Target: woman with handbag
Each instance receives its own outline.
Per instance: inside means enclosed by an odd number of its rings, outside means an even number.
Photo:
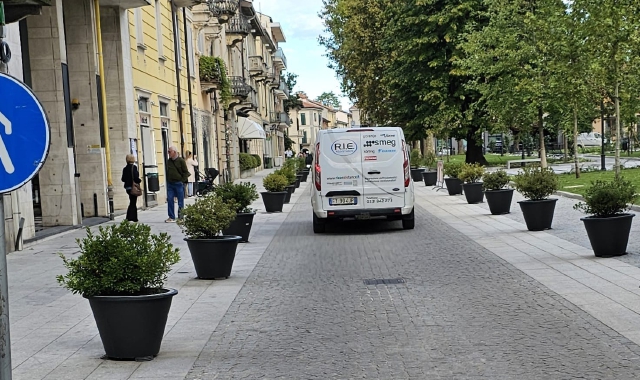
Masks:
[[[126,161],[127,165],[123,168],[122,178],[121,179],[124,183],[124,187],[129,197],[130,202],[127,211],[126,220],[133,222],[138,222],[137,209],[137,198],[142,195],[141,187],[140,186],[141,180],[139,176],[139,172],[135,164],[135,157],[129,153],[126,157]]]

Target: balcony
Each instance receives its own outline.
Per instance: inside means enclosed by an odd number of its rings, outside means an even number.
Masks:
[[[187,7],[193,7],[193,6],[206,3],[207,0],[173,0],[173,4],[178,8]],[[150,1],[149,4],[150,6]]]
[[[274,65],[281,70],[286,70],[287,68],[287,61],[283,51],[282,48],[278,48],[274,55],[273,62],[274,60]]]
[[[291,121],[288,114],[284,112],[271,112],[270,115],[270,123],[273,124],[285,124],[289,127],[291,125]]]
[[[239,0],[209,0],[209,10],[214,16],[218,18],[219,22],[223,24],[227,22],[236,12],[238,8],[239,4]]]
[[[237,14],[232,17],[226,25],[226,34],[234,34],[244,36],[242,37],[246,36],[250,33],[251,29],[250,25],[245,15]]]
[[[263,57],[261,56],[250,56],[249,59],[249,71],[251,76],[259,76],[264,74],[265,72],[265,67],[263,61]]]
[[[249,94],[252,90],[251,86],[247,83],[243,77],[235,76],[229,76],[229,80],[231,88],[231,93],[232,97],[246,99]]]
[[[278,88],[280,84],[280,76],[276,73],[274,68],[269,68],[267,73],[266,80],[266,81],[271,88]]]
[[[202,92],[210,93],[217,88],[221,81],[222,76],[222,72],[219,61],[216,58],[207,56],[201,56],[199,59],[199,75],[201,87]]]
[[[278,87],[274,90],[275,95],[280,99],[283,100],[288,99],[290,95],[290,91],[287,85],[284,81],[280,80],[279,83]]]
[[[4,0],[4,14],[6,23],[12,23],[20,20],[29,15],[40,15],[43,6],[51,6],[51,0]]]

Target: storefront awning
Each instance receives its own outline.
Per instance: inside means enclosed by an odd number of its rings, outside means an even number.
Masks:
[[[266,134],[264,130],[261,125],[247,118],[239,117],[237,122],[238,128],[238,137],[242,139],[266,139]]]

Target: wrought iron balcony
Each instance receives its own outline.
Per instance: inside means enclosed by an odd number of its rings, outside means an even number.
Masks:
[[[244,15],[238,13],[236,15],[229,19],[229,21],[226,25],[226,34],[239,34],[245,36],[249,34],[251,30],[251,27],[247,19]]]
[[[233,97],[246,98],[252,90],[252,87],[247,83],[243,77],[235,76],[230,76],[229,79],[231,87],[231,93]]]
[[[278,68],[282,70],[286,70],[287,66],[287,62],[286,57],[282,49],[283,48],[278,48],[275,53],[273,59],[274,63]]]
[[[278,123],[283,124],[290,125],[291,123],[290,119],[287,113],[283,112],[271,112],[270,117],[270,123]]]
[[[209,0],[209,9],[211,13],[217,17],[226,15],[227,16],[231,16],[235,14],[238,8],[239,4],[239,0]]]
[[[282,92],[283,91],[287,99],[289,98],[290,94],[290,90],[287,85],[284,81],[280,81],[279,88]]]

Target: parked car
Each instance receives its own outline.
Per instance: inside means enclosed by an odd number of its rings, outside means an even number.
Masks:
[[[377,127],[373,128],[341,129],[320,130],[317,135],[314,159],[312,166],[313,182],[311,200],[313,211],[313,229],[315,233],[325,232],[326,224],[334,220],[347,218],[366,219],[373,217],[385,217],[389,220],[401,220],[404,229],[413,229],[415,224],[414,213],[414,184],[410,174],[409,152],[402,129],[398,127]]]
[[[596,132],[591,132],[589,133],[580,133],[577,138],[577,144],[579,148],[592,147],[598,147],[602,145],[602,137],[600,133]],[[605,138],[605,144],[608,142]]]

